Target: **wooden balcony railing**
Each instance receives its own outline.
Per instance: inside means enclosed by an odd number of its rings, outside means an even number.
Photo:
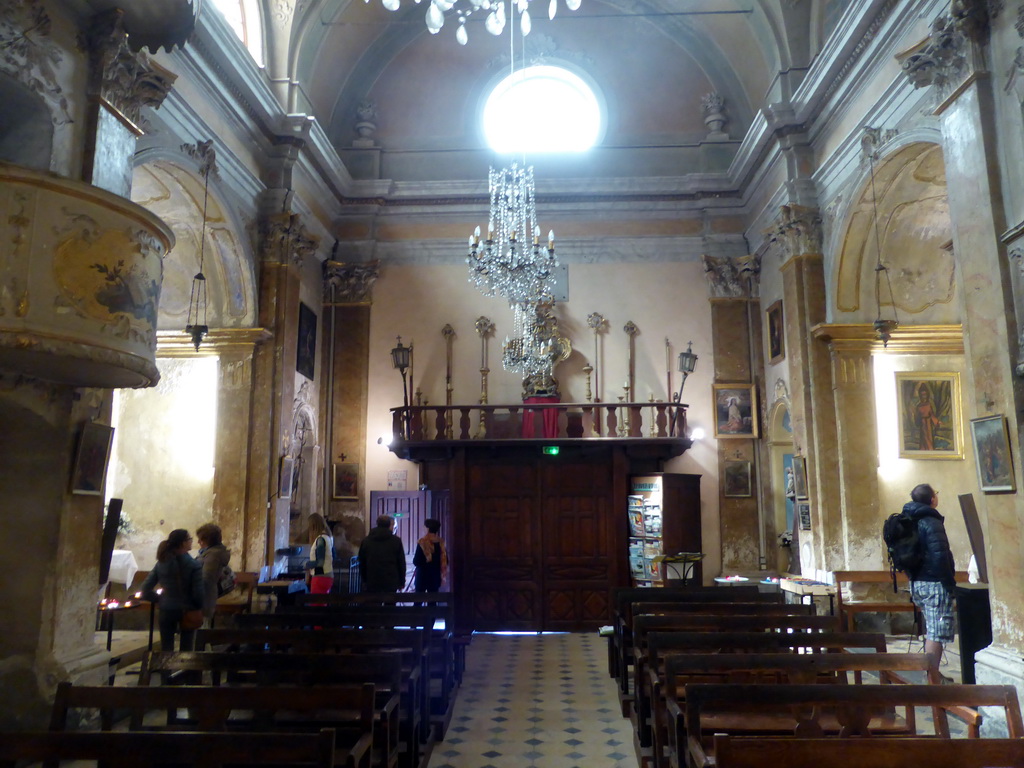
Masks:
[[[538,439],[545,440],[580,439],[686,439],[686,404],[664,403],[540,403],[505,405],[412,406],[392,409],[394,441],[412,443],[484,440],[493,441]]]

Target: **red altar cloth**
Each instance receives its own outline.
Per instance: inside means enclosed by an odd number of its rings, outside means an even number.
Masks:
[[[543,418],[542,438],[556,438],[558,434],[558,409],[543,409],[541,413]],[[534,415],[537,409],[524,409],[522,423],[522,438],[536,438],[534,427]],[[554,395],[546,396],[531,396],[523,400],[524,405],[540,403],[559,403],[561,397]]]

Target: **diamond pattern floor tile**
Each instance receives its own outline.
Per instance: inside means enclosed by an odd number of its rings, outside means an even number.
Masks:
[[[429,768],[483,768],[491,764],[497,768],[531,766],[546,768],[636,768],[629,721],[616,715],[619,705],[614,681],[605,673],[606,641],[595,634],[509,635],[476,634],[467,652],[467,665],[448,738],[433,751]]]

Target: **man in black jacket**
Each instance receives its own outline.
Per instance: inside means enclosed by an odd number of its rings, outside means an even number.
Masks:
[[[920,484],[911,491],[911,501],[902,509],[916,521],[922,560],[921,565],[910,574],[912,599],[925,618],[925,652],[940,657],[945,643],[953,642],[954,636],[954,624],[953,619],[955,579],[954,563],[943,521],[943,516],[937,511],[938,493],[928,484]]]
[[[406,564],[405,550],[402,540],[392,532],[393,518],[388,515],[381,515],[377,520],[376,526],[362,541],[358,555],[363,591],[370,592],[394,592],[402,590],[405,586]]]

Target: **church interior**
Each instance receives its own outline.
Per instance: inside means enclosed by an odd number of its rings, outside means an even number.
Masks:
[[[235,570],[276,578],[305,544],[308,516],[324,515],[347,562],[382,512],[394,512],[414,542],[424,515],[442,519],[458,627],[472,630],[595,631],[612,620],[611,589],[661,581],[681,553],[682,576],[709,586],[731,579],[770,583],[786,574],[833,586],[836,571],[889,571],[881,525],[920,482],[934,485],[958,572],[979,567],[987,588],[992,642],[974,655],[976,681],[1024,687],[1024,546],[1020,418],[1024,406],[1024,4],[990,0],[550,0],[457,0],[148,0],[2,0],[0,66],[0,378],[0,501],[15,555],[3,570],[0,726],[39,727],[59,682],[105,679],[111,653],[93,642],[105,519],[111,499],[124,500],[115,545],[148,571],[170,529],[219,524]],[[660,503],[662,548],[649,549],[628,511]]]

